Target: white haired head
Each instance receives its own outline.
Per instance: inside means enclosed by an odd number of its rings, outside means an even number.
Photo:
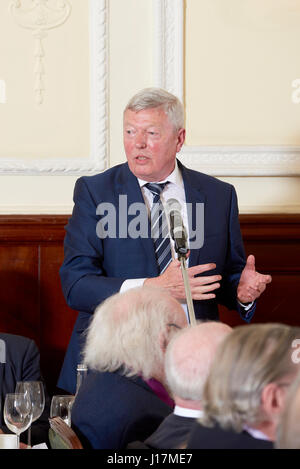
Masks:
[[[186,324],[185,315],[180,304],[165,291],[150,287],[140,287],[116,294],[107,299],[96,308],[92,321],[87,332],[86,344],[84,350],[84,361],[89,369],[112,372],[121,368],[126,376],[141,375],[145,378],[155,377],[156,373],[163,369],[164,348],[175,331]]]

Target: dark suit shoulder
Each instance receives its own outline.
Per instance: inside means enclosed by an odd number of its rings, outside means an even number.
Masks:
[[[34,341],[31,339],[23,336],[5,333],[0,333],[0,340],[4,340],[6,347],[6,353],[13,352],[11,351],[16,352],[16,350],[21,350],[25,351],[29,348],[30,348],[38,350],[36,345]]]
[[[205,427],[196,422],[193,427],[187,445],[187,449],[273,449],[273,443],[269,441],[254,438],[250,434],[245,431],[238,433],[232,430],[225,430],[216,425],[213,427]]]
[[[229,183],[223,181],[213,176],[191,169],[186,167],[179,163],[179,167],[181,170],[184,179],[188,179],[190,183],[196,184],[201,186],[201,188],[217,188],[222,189],[227,191],[231,191],[233,189],[233,185]]]
[[[102,172],[95,175],[87,176],[83,176],[78,179],[78,181],[85,181],[86,184],[90,187],[97,186],[101,183],[110,182],[110,183],[114,180],[119,178],[120,177],[124,174],[130,173],[130,171],[127,163],[121,163],[123,164],[116,165]]]

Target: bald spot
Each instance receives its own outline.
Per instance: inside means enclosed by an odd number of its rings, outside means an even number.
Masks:
[[[170,352],[172,356],[174,365],[180,374],[188,377],[192,374],[192,370],[196,373],[202,375],[207,375],[209,371],[217,349],[220,344],[233,329],[227,325],[217,322],[210,322],[206,323],[202,323],[186,329],[174,339]]]

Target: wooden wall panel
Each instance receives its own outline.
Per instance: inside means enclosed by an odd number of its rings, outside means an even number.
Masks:
[[[241,215],[240,219],[243,238],[247,255],[254,254],[256,261],[256,269],[260,272],[272,275],[272,283],[268,285],[266,290],[258,301],[256,311],[252,322],[280,322],[300,326],[300,303],[298,299],[298,292],[300,288],[300,215]],[[245,323],[234,313],[221,308],[221,319],[233,326]]]
[[[64,227],[67,222],[68,216],[15,216],[0,216],[0,304],[1,308],[0,321],[0,330],[33,338],[40,348],[42,369],[50,392],[54,392],[59,372],[77,313],[67,307],[61,289],[59,274],[59,268],[63,259],[63,249]],[[300,326],[300,303],[298,294],[300,289],[300,215],[242,215],[240,218],[243,237],[247,254],[255,254],[257,270],[272,275],[273,281],[259,301],[253,321],[258,322],[276,321]],[[236,312],[221,309],[221,320],[233,326],[243,323]]]

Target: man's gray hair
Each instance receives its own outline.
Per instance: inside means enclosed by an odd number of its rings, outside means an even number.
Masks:
[[[277,431],[277,435],[275,445],[276,449],[300,449],[300,374],[299,372],[296,379],[292,385],[287,396],[286,403],[284,410],[281,416]]]
[[[261,410],[261,397],[263,389],[270,383],[275,383],[287,376],[296,372],[296,367],[292,360],[292,343],[295,338],[300,337],[300,328],[286,325],[268,323],[270,324],[255,324],[236,327],[221,345],[217,353],[204,389],[202,402],[204,413],[204,417],[200,419],[201,423],[207,426],[212,426],[216,421],[223,429],[232,429],[238,432],[242,430],[245,424],[250,425],[260,423],[265,417]]]
[[[161,88],[145,88],[132,97],[128,103],[124,111],[130,110],[136,112],[152,108],[162,107],[162,108],[167,115],[170,121],[173,125],[176,131],[184,127],[184,109],[182,104],[180,100],[174,95]]]
[[[85,362],[89,369],[112,372],[121,368],[126,376],[141,375],[145,378],[150,378],[156,369],[162,368],[164,355],[159,342],[161,333],[167,334],[169,329],[168,323],[173,323],[179,312],[184,314],[181,305],[165,291],[157,288],[147,287],[139,287],[111,296],[96,308],[92,321],[87,331],[86,343],[83,354]],[[177,329],[172,327],[172,333]]]

